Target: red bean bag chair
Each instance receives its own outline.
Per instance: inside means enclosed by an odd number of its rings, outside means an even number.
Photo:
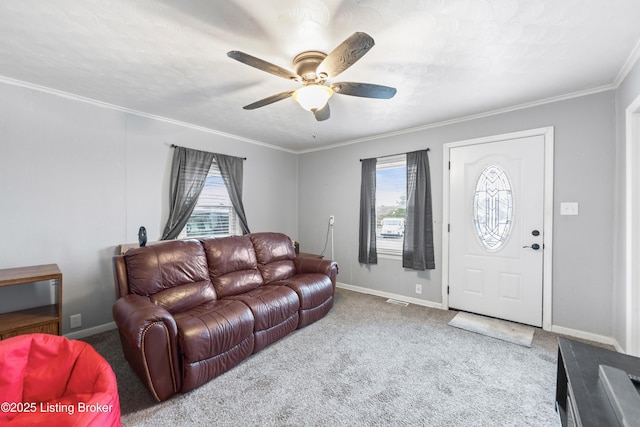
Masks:
[[[115,375],[108,362],[87,343],[49,334],[31,334],[14,337],[0,341],[0,425],[17,426],[29,426],[44,425],[48,427],[63,426],[121,426],[119,400]]]

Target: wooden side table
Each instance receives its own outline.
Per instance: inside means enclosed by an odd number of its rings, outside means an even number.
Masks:
[[[48,305],[0,314],[0,339],[5,339],[13,336],[32,333],[45,333],[57,335],[62,335],[62,274],[56,264],[34,266],[5,269],[0,269],[0,287],[15,286],[42,281],[53,280],[59,287],[57,302]]]

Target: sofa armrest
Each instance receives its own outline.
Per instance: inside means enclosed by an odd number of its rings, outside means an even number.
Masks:
[[[173,316],[165,309],[152,303],[148,298],[134,294],[129,294],[117,299],[113,307],[113,318],[118,328],[124,353],[126,358],[136,373],[152,392],[155,399],[162,402],[181,389],[181,379],[179,367],[177,335],[177,327]]]
[[[334,261],[316,258],[296,257],[294,260],[295,269],[297,274],[314,273],[319,273],[327,275],[330,279],[335,290],[336,283],[336,279],[338,272],[338,264]]]

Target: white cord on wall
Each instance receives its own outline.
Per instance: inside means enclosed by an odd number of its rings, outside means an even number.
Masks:
[[[335,217],[334,215],[330,215],[329,220],[329,226],[331,230],[331,261],[335,260],[334,255],[334,231]]]
[[[330,234],[331,238],[331,260],[334,260],[334,240],[333,227],[335,222],[335,218],[333,214],[329,217],[329,221],[327,227],[327,232],[325,240],[325,244],[321,254],[323,256],[326,249],[329,237]]]

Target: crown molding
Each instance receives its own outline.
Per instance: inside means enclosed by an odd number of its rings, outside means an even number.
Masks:
[[[289,153],[297,154],[297,151],[232,134],[219,131],[206,127],[140,111],[89,98],[63,91],[27,82],[6,77],[0,75],[0,82],[13,86],[17,86],[45,93],[64,98],[89,104],[96,106],[151,119],[199,131],[213,134],[235,140]]]
[[[616,89],[622,84],[624,80],[637,62],[640,58],[640,39],[634,47],[628,57],[615,79],[613,85]]]
[[[538,100],[513,106],[472,115],[464,116],[452,119],[386,133],[345,141],[340,143],[317,148],[297,151],[298,154],[303,154],[337,148],[354,144],[406,134],[465,122],[493,116],[543,105],[562,101],[617,89],[616,85],[610,84],[586,90],[573,92],[567,94]]]
[[[0,75],[0,82],[54,95],[60,97],[90,104],[96,106],[156,120],[167,123],[228,138],[263,147],[293,154],[304,154],[337,148],[369,141],[391,137],[465,122],[557,102],[617,89],[640,56],[640,41],[636,46],[616,79],[615,83],[594,88],[539,100],[477,114],[470,115],[391,132],[368,136],[321,147],[299,150],[294,150],[224,132],[194,124],[147,113],[89,98],[67,92],[6,77]]]

